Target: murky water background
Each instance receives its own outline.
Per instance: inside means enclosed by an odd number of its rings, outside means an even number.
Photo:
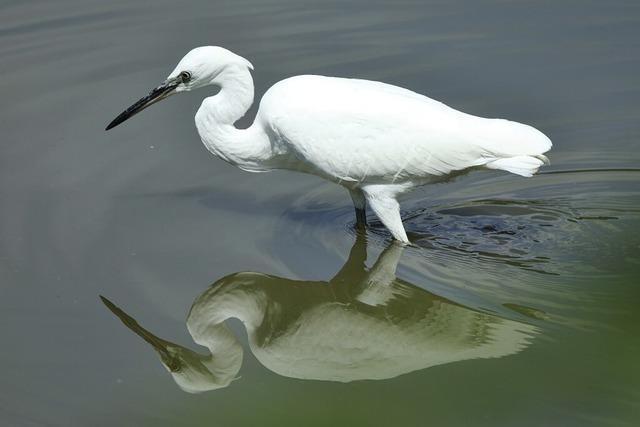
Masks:
[[[639,274],[640,270],[640,5],[633,1],[459,1],[398,2],[178,1],[4,1],[0,6],[0,124],[2,131],[0,146],[0,417],[2,425],[519,425],[636,425],[640,420]],[[192,118],[205,92],[197,91],[157,105],[108,134],[102,128],[120,111],[163,79],[187,50],[204,44],[220,44],[252,60],[258,97],[274,82],[294,74],[311,73],[377,79],[407,87],[477,115],[508,118],[536,125],[553,139],[552,165],[531,180],[493,171],[474,171],[451,182],[420,189],[403,201],[404,224],[415,245],[396,252],[384,228],[374,220],[366,242],[355,238],[351,202],[343,189],[313,177],[281,172],[258,176],[242,172],[210,156],[199,142]],[[126,329],[97,296],[105,295],[153,335],[206,355],[207,349],[195,345],[184,323],[187,315],[216,331],[228,327],[195,312],[206,306],[217,316],[242,318],[227,322],[234,343],[214,347],[215,361],[244,357],[223,388],[199,394],[184,393],[169,376],[151,345]],[[187,362],[172,356],[168,365]]]

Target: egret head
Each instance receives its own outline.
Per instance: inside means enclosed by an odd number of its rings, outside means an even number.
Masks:
[[[222,47],[212,46],[204,46],[195,48],[186,54],[180,61],[164,82],[150,91],[148,95],[136,102],[119,115],[107,126],[105,131],[115,127],[149,106],[176,93],[188,91],[209,85],[216,84],[216,79],[226,71],[240,68],[247,69],[253,69],[252,64],[247,60]]]
[[[236,378],[242,364],[242,351],[240,347],[234,347],[219,354],[205,356],[184,347],[159,339],[154,342],[147,340],[158,353],[163,366],[171,375],[176,384],[184,391],[190,393],[199,393],[227,387]]]

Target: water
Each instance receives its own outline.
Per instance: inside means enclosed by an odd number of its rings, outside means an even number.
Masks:
[[[640,8],[636,2],[535,1],[377,2],[210,1],[170,2],[57,0],[24,2],[6,1],[0,6],[1,127],[0,158],[0,338],[0,416],[3,425],[390,425],[636,425],[640,420],[639,321],[640,183]],[[365,241],[353,231],[353,212],[345,190],[312,177],[283,172],[255,176],[213,159],[199,142],[192,119],[204,91],[171,98],[107,134],[102,129],[117,113],[160,82],[190,47],[218,43],[252,60],[258,97],[275,81],[301,72],[377,79],[407,87],[477,115],[509,118],[533,124],[553,138],[552,165],[530,180],[495,171],[474,171],[449,182],[419,189],[402,202],[406,228],[415,246],[400,249],[389,245],[389,235],[375,219]],[[138,333],[144,327],[165,345],[165,362],[186,374],[194,350],[206,356],[208,350],[195,344],[184,323],[193,304],[190,322],[229,339],[214,348],[214,360],[227,369],[214,390],[198,394],[185,393],[165,370],[154,348],[125,326],[98,298],[102,294],[123,310],[112,307]],[[196,315],[198,307],[210,308],[212,315]]]

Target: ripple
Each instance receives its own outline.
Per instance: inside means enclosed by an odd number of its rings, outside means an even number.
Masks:
[[[586,314],[580,312],[587,302],[602,297],[596,287],[590,288],[584,284],[610,280],[639,244],[637,235],[628,231],[640,227],[640,190],[637,185],[639,174],[634,170],[560,171],[538,176],[530,180],[515,179],[509,176],[493,176],[470,175],[447,184],[418,190],[414,196],[402,202],[404,223],[413,245],[403,254],[404,277],[435,293],[476,309],[508,316],[522,316],[587,328]],[[355,234],[353,211],[347,198],[337,200],[334,186],[325,185],[312,190],[296,199],[280,219],[276,233],[297,244],[301,241],[312,241],[324,251],[340,253]],[[391,236],[382,224],[370,213],[368,232],[369,245],[381,248],[389,244]]]
[[[402,218],[411,240],[417,246],[511,258],[536,263],[549,262],[549,256],[545,255],[546,246],[559,241],[574,244],[583,236],[579,234],[597,223],[602,227],[609,227],[617,221],[637,219],[640,213],[640,192],[634,185],[640,177],[637,170],[613,170],[557,171],[545,174],[529,182],[523,192],[524,197],[536,192],[536,198],[498,198],[488,193],[486,199],[480,191],[473,199],[445,200],[434,198],[413,198],[402,202]],[[337,202],[332,186],[325,185],[316,188],[295,199],[281,217],[280,228],[286,228],[292,236],[317,237],[339,233],[355,234],[353,210],[346,198]],[[369,212],[369,231],[382,241],[390,239],[390,234],[377,218]],[[519,191],[522,181],[514,181],[512,187],[495,179],[491,188],[495,192],[495,185],[500,185],[499,192],[512,195]],[[468,179],[455,183],[458,188],[471,181]],[[568,173],[579,177],[570,181],[564,178]],[[480,184],[487,186],[486,179]]]

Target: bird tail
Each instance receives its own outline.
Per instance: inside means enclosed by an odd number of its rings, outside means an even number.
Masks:
[[[547,157],[541,154],[537,154],[535,155],[521,155],[496,159],[488,162],[484,166],[490,169],[498,169],[507,171],[525,177],[530,177],[537,172],[540,167],[545,164],[550,164],[550,163]]]

